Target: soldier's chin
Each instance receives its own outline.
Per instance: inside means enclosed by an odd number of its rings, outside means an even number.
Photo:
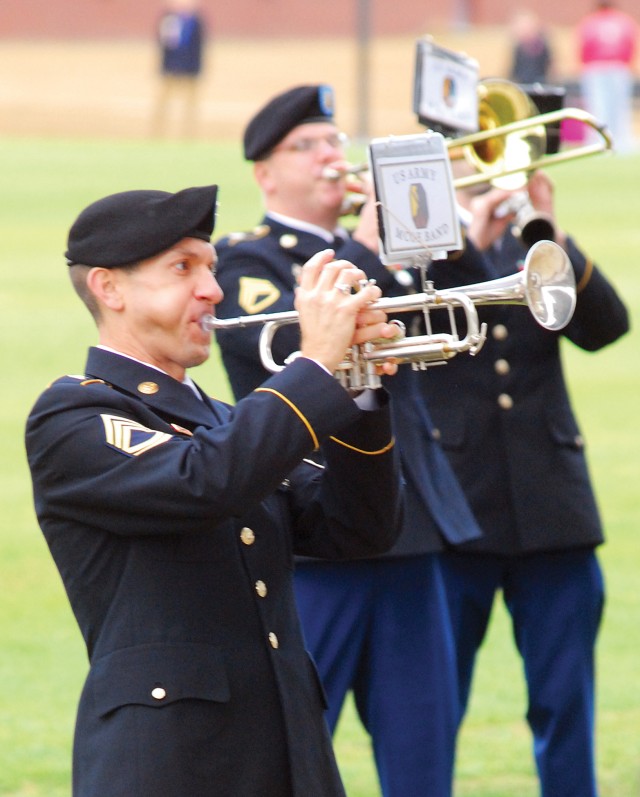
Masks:
[[[198,366],[204,363],[209,359],[211,352],[210,345],[201,345],[197,351],[192,352],[186,363],[185,367],[190,368]]]

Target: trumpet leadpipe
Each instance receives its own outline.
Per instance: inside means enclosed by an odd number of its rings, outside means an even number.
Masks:
[[[264,325],[272,322],[281,325],[292,323],[297,323],[299,317],[297,311],[283,311],[267,314],[267,313],[226,318],[219,318],[212,314],[205,314],[201,320],[201,325],[204,330],[209,331],[244,328],[254,326]]]
[[[357,176],[370,170],[367,163],[362,163],[360,164],[350,164],[343,167],[336,167],[328,166],[323,169],[322,173],[322,177],[329,180],[335,181],[339,179],[350,175]]]

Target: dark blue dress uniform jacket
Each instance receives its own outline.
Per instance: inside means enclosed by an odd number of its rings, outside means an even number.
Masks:
[[[433,435],[433,424],[427,408],[417,389],[416,376],[407,365],[400,367],[397,375],[384,382],[393,398],[392,407],[394,429],[407,488],[404,492],[405,509],[402,534],[388,556],[418,555],[442,550],[445,546],[477,538],[480,531],[447,461]],[[310,232],[304,232],[267,217],[252,233],[232,235],[215,243],[218,256],[217,277],[226,297],[216,310],[221,318],[258,313],[272,313],[292,310],[298,271],[311,256],[330,245]],[[253,326],[239,329],[217,331],[217,338],[234,396],[239,400],[271,375],[261,365],[258,355],[258,341],[262,327]],[[337,258],[351,261],[377,282],[384,296],[400,296],[407,291],[371,250],[351,238],[338,237],[333,244]],[[275,361],[281,364],[290,353],[299,349],[299,331],[297,325],[282,326],[274,338],[272,348]],[[477,260],[477,252],[467,255]]]
[[[202,396],[157,370],[101,349],[91,349],[85,375],[59,378],[39,398],[28,419],[26,441],[37,515],[86,643],[91,666],[79,704],[74,753],[74,794],[78,797],[247,797],[276,794],[299,797],[343,795],[323,714],[324,694],[302,642],[292,591],[292,555],[296,553],[336,559],[369,556],[391,547],[396,536],[397,478],[387,409],[363,413],[331,376],[310,361],[300,360],[234,408]],[[303,461],[321,441],[326,469]]]
[[[573,412],[562,371],[560,344],[563,337],[587,351],[595,351],[613,342],[629,329],[627,310],[614,289],[601,272],[569,240],[568,251],[575,273],[577,288],[577,305],[573,318],[562,332],[549,332],[538,325],[526,308],[513,305],[478,307],[480,319],[488,323],[488,339],[475,358],[456,357],[445,366],[426,373],[420,382],[444,448],[484,532],[483,539],[464,545],[460,549],[512,555],[530,552],[594,546],[603,541],[603,533],[585,457],[585,444]],[[515,274],[526,253],[511,234],[503,239],[502,251],[492,256],[493,279]],[[485,280],[487,273],[477,274],[468,260],[455,269],[436,263],[430,270],[438,288]]]

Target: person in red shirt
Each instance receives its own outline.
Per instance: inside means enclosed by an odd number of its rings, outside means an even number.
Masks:
[[[640,30],[637,22],[628,14],[616,8],[612,0],[598,0],[595,9],[580,21],[577,31],[583,97],[587,110],[608,126],[618,152],[627,152],[633,148],[633,131],[632,110],[635,61]]]

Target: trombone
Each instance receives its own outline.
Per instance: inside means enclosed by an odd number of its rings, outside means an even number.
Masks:
[[[540,114],[533,100],[516,84],[502,79],[486,79],[478,84],[479,104],[479,131],[446,142],[451,158],[463,156],[478,170],[476,174],[454,179],[454,188],[459,189],[487,182],[504,188],[522,187],[526,182],[528,172],[576,159],[604,153],[613,150],[613,141],[605,125],[583,109],[569,107]],[[580,121],[599,135],[599,141],[568,150],[546,155],[547,126],[557,125],[566,120]],[[506,177],[514,177],[513,181],[505,181]]]
[[[474,355],[480,350],[486,337],[486,324],[479,322],[476,305],[508,304],[526,305],[536,321],[547,330],[560,330],[568,323],[574,312],[576,300],[574,272],[568,257],[561,247],[550,241],[540,241],[529,250],[522,271],[509,277],[440,291],[434,289],[431,283],[427,283],[424,292],[398,297],[386,297],[372,303],[371,307],[389,312],[410,313],[423,312],[426,330],[431,330],[429,315],[431,310],[446,308],[449,312],[450,333],[429,333],[424,335],[406,336],[402,322],[393,321],[399,329],[396,339],[350,347],[334,376],[348,389],[379,388],[381,383],[375,367],[392,358],[397,364],[410,363],[417,371],[445,362],[463,351]],[[268,314],[260,314],[221,319],[209,314],[203,317],[201,326],[208,331],[233,330],[263,324],[259,339],[260,358],[265,369],[274,373],[282,370],[299,352],[294,353],[282,364],[275,363],[271,347],[273,338],[280,327],[298,322],[299,316],[296,310]],[[463,310],[466,328],[464,336],[459,336],[453,311],[457,307]]]
[[[455,190],[483,183],[503,184],[505,188],[522,187],[526,182],[528,172],[576,159],[613,151],[614,142],[606,126],[585,110],[573,106],[540,114],[534,101],[519,86],[506,79],[484,79],[478,83],[479,106],[478,117],[479,128],[476,132],[460,137],[445,140],[451,160],[463,157],[477,169],[476,174],[453,179]],[[560,152],[546,154],[547,135],[546,128],[568,120],[577,121],[597,132],[599,141]],[[326,167],[322,174],[326,179],[335,180],[348,175],[356,176],[370,170],[367,163],[348,164],[344,169]],[[502,179],[516,175],[517,179],[508,182]]]

